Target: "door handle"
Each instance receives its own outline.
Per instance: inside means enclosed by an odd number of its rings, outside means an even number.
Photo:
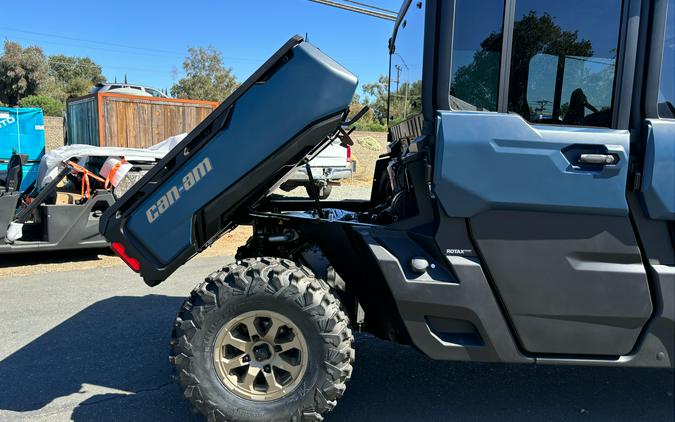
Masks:
[[[618,156],[611,154],[600,154],[586,153],[580,155],[578,159],[578,163],[588,165],[610,165],[618,163]]]

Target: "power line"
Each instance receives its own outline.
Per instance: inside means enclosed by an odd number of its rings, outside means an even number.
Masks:
[[[64,60],[55,59],[53,55],[47,59],[47,60],[49,64],[60,64],[62,65],[78,67],[83,66],[90,66],[99,67],[102,65],[100,65],[95,62],[72,62]]]
[[[352,0],[342,0],[342,1],[355,4],[361,6],[363,6],[370,9],[377,10],[390,14],[397,15],[397,12],[392,10],[386,9],[376,6],[371,5],[364,3]]]
[[[175,72],[165,70],[145,68],[126,67],[122,66],[111,65],[95,62],[95,64],[76,64],[68,62],[59,61],[49,57],[49,62],[57,65],[75,67],[82,65],[98,65],[101,67],[112,69],[128,70],[151,73],[155,72],[172,74]],[[91,46],[84,46],[73,44],[56,42],[23,37],[11,37],[14,39],[31,41],[32,42],[69,46],[94,50],[99,51],[106,51],[124,54],[138,54],[162,57],[161,55],[124,51],[114,50]],[[229,57],[221,56],[224,61],[238,61],[261,62],[261,60],[254,59]]]
[[[84,42],[88,43],[112,46],[125,48],[137,50],[152,51],[156,52],[172,54],[180,54],[174,51],[134,46],[103,41],[89,40],[80,38],[54,34],[32,31],[28,31],[20,29],[2,26],[0,26],[0,29],[8,30],[13,32],[17,32],[35,35],[45,36],[55,38],[59,38],[68,40]]]
[[[20,36],[13,36],[12,39],[22,40],[36,43],[57,45],[62,46],[66,46],[80,48],[97,51],[103,51],[121,54],[128,54],[148,56],[159,57],[174,58],[183,57],[177,54],[168,55],[157,53],[151,53],[136,51],[125,51],[99,47],[95,46],[84,45],[54,41],[31,38]]]
[[[114,46],[134,50],[138,52],[124,51],[88,45],[58,42],[59,41],[46,40],[17,36],[13,36],[13,38],[40,43],[44,43],[88,49],[98,51],[104,51],[125,54],[134,54],[148,56],[165,57],[184,58],[187,54],[182,54],[175,51],[157,49],[153,49],[142,47],[135,47],[122,44],[110,43],[101,41],[87,40],[79,38],[39,32],[22,30],[0,26],[0,30],[30,34],[50,38],[56,38],[70,40],[82,43],[87,43]],[[227,56],[221,55],[222,59],[228,61],[238,61],[263,63],[261,59]]]
[[[82,63],[78,64],[69,62],[61,61],[54,59],[49,58],[48,61],[48,65],[52,64],[70,67],[74,68],[82,66],[95,66],[108,68],[115,69],[128,70],[145,72],[166,73],[173,73],[173,72],[165,70],[145,68],[140,68],[120,66],[102,64],[100,63]]]
[[[341,9],[374,17],[386,20],[392,21],[396,21],[396,14],[386,13],[380,12],[376,10],[373,10],[362,7],[354,6],[349,5],[330,0],[309,0],[309,1],[324,5]],[[351,2],[355,4],[357,2]]]

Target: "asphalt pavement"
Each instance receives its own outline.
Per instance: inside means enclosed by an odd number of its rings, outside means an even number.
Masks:
[[[191,288],[213,270],[229,262],[229,257],[194,259],[159,287],[147,288],[138,276],[123,266],[0,279],[0,420],[99,421],[195,421],[200,419],[193,415],[170,376],[171,368],[167,358],[170,330],[177,310]],[[357,363],[345,395],[326,421],[471,421],[475,420],[616,421],[674,421],[674,376],[672,370],[483,364],[432,361],[411,348],[382,341],[367,335],[356,335]]]

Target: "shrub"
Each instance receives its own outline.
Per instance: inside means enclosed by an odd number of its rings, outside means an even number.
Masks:
[[[381,148],[381,146],[379,142],[374,138],[370,136],[365,136],[361,137],[358,137],[356,140],[357,143],[364,148],[372,151],[379,152]]]
[[[45,95],[33,95],[22,98],[19,102],[20,107],[34,107],[42,109],[44,114],[48,116],[62,116],[64,109],[64,104],[61,102],[55,99]]]
[[[364,122],[358,121],[353,125],[357,128],[355,130],[364,131],[385,132],[387,130],[386,126],[381,124],[376,121],[369,121]]]

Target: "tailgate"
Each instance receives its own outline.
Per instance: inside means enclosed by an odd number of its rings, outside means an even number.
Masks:
[[[344,167],[348,166],[348,152],[347,148],[342,146],[340,141],[336,140],[320,152],[316,157],[311,160],[310,165],[313,167]]]
[[[317,49],[297,36],[289,41],[135,185],[101,217],[100,230],[116,252],[151,285],[158,284],[224,232],[234,227],[233,218],[275,187],[306,155],[316,153],[339,126],[358,83],[354,76]]]

